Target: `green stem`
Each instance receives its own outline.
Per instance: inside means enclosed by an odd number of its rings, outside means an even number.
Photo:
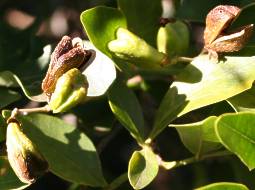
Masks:
[[[106,187],[102,190],[112,190],[116,189],[122,184],[128,180],[128,176],[127,173],[125,173],[123,174],[118,177],[111,183]]]
[[[204,155],[198,158],[197,157],[193,157],[178,161],[173,161],[169,162],[163,161],[161,159],[160,165],[164,168],[168,170],[179,167],[194,163],[200,161],[210,158],[224,156],[233,154],[231,152],[224,150],[225,151],[220,151],[213,153]]]
[[[33,108],[21,109],[17,109],[17,113],[19,114],[20,113],[25,115],[25,114],[37,112],[50,112],[51,110],[48,104],[42,107]]]
[[[51,110],[48,104],[42,107],[32,108],[22,109],[14,108],[11,113],[11,116],[8,118],[7,123],[9,123],[13,121],[13,120],[16,121],[15,117],[19,114],[23,115],[27,115],[28,113],[41,112],[47,112],[51,111]]]
[[[194,59],[195,58],[185,57],[178,57],[177,60],[179,62],[192,62]]]
[[[160,166],[164,167],[163,168],[168,170],[179,167],[194,163],[200,161],[210,158],[222,156],[231,155],[232,153],[226,150],[222,151],[220,151],[209,154],[204,155],[199,158],[195,157],[193,157],[178,161],[174,161],[168,162],[161,160],[161,158],[159,158],[160,162]],[[128,180],[128,176],[126,172],[118,177],[111,183],[105,188],[102,190],[114,190],[116,189],[122,184]]]

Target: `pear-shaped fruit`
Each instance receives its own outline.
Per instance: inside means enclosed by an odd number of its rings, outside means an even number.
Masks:
[[[57,81],[55,90],[52,94],[50,98],[49,105],[53,112],[54,113],[64,112],[65,111],[69,109],[86,100],[87,94],[88,83],[85,76],[77,69],[73,68],[62,75]]]
[[[158,49],[159,51],[167,54],[172,58],[173,56],[184,55],[187,50],[189,46],[189,30],[187,25],[181,21],[178,21],[174,22],[170,22],[168,23],[164,26],[160,27],[157,37],[157,43]]]
[[[36,179],[42,175],[46,172],[48,168],[48,164],[47,162],[42,155],[37,149],[35,145],[33,143],[23,132],[20,125],[17,121],[12,121],[8,124],[7,129],[6,143],[8,159],[11,166],[17,176],[22,182],[30,184],[36,181]]]
[[[108,45],[109,50],[117,57],[124,60],[128,61],[136,65],[136,66],[148,69],[160,68],[163,65],[165,65],[169,63],[169,61],[167,55],[158,51],[157,50],[142,39],[134,34],[128,30],[124,28],[118,28],[117,33],[116,31],[117,39],[114,40],[109,42]]]

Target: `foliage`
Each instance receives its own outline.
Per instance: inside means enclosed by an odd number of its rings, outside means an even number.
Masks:
[[[206,25],[194,21],[205,23],[205,18],[208,12],[217,5],[226,4],[226,1],[198,0],[174,0],[172,8],[167,14],[160,0],[117,0],[117,8],[99,5],[85,10],[80,14],[80,23],[89,39],[81,41],[86,51],[93,52],[84,68],[77,68],[78,76],[82,76],[82,80],[77,81],[69,77],[67,82],[62,76],[61,85],[57,87],[59,95],[53,96],[59,108],[63,105],[62,97],[69,105],[57,111],[52,110],[51,95],[41,91],[42,77],[45,73],[46,66],[54,57],[54,53],[50,56],[55,45],[43,43],[41,37],[35,36],[42,19],[48,16],[41,13],[31,26],[24,30],[13,29],[3,21],[0,22],[0,105],[2,112],[0,119],[0,142],[4,144],[14,136],[6,136],[7,125],[11,122],[19,123],[25,135],[34,143],[49,165],[49,172],[72,184],[69,189],[77,190],[85,186],[95,189],[153,189],[161,168],[173,173],[178,171],[172,169],[208,159],[215,160],[220,159],[227,165],[233,162],[235,166],[224,166],[236,171],[228,180],[228,173],[223,182],[208,184],[212,181],[200,176],[206,170],[197,164],[193,169],[200,179],[193,183],[189,182],[189,188],[196,188],[200,190],[220,189],[241,190],[255,187],[249,179],[255,174],[251,171],[255,168],[255,120],[254,85],[255,75],[254,34],[241,51],[218,53],[216,59],[203,49],[203,35],[197,31],[202,25],[202,32]],[[111,156],[122,153],[108,142],[118,138],[122,126],[127,130],[135,147],[129,148],[124,173],[117,178],[112,169],[103,164],[108,159],[115,163],[119,161]],[[8,161],[4,147],[0,155],[0,190],[31,188],[29,184],[22,183],[15,174]],[[222,28],[220,36],[225,35],[241,26],[255,24],[254,15],[255,4],[250,1],[231,1],[227,4],[239,6],[242,10],[232,21],[232,26]],[[76,117],[76,121],[69,124],[64,119],[69,113]],[[76,88],[82,88],[85,92],[80,96],[75,95]],[[243,172],[233,169],[247,165]],[[159,142],[163,135],[167,135],[162,146]],[[42,107],[25,108],[31,103]],[[104,153],[105,146],[110,146],[110,152]],[[161,15],[172,15],[167,19],[162,19]],[[173,154],[165,151],[164,146],[171,150]],[[68,60],[68,55],[64,54],[63,59]],[[20,43],[12,43],[17,39]],[[187,169],[192,166],[187,166],[182,169]],[[221,173],[221,167],[216,173]],[[127,186],[123,185],[127,181],[129,182]],[[183,187],[177,185],[177,190]],[[5,40],[13,42],[7,44]],[[180,153],[177,157],[174,152]]]

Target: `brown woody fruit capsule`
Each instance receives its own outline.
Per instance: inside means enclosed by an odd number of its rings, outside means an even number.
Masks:
[[[72,41],[70,37],[66,36],[64,36],[58,44],[53,52],[51,56],[51,61],[46,75],[42,83],[42,89],[46,94],[50,96],[54,91],[57,79],[63,74],[69,70],[73,68],[78,68],[85,64],[88,59],[89,59],[91,55],[90,51],[85,50],[82,46],[82,45],[78,43],[74,45],[72,45]]]
[[[12,121],[8,124],[7,129],[7,135],[6,139],[7,151],[8,159],[11,166],[17,176],[22,182],[30,184],[35,182],[38,177],[39,177],[46,172],[48,168],[48,164],[41,154],[37,149],[30,139],[24,134],[19,123],[15,121]]]
[[[253,24],[247,25],[239,28],[226,34],[226,31],[232,23],[232,22],[239,14],[241,10],[237,6],[223,5],[219,5],[213,9],[209,12],[206,18],[206,27],[204,33],[204,41],[205,45],[204,48],[210,53],[217,55],[217,52],[231,52],[238,51],[243,48],[246,43],[251,36],[253,31]]]

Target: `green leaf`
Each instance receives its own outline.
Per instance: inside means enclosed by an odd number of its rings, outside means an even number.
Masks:
[[[11,190],[9,189],[15,190],[19,190],[24,189],[30,185],[26,184],[25,184],[21,182],[15,174],[10,166],[8,161],[6,157],[0,157],[0,170],[1,168],[0,175],[0,189],[3,190]]]
[[[220,183],[215,183],[211,184],[198,188],[194,189],[197,190],[249,190],[245,185],[237,183],[225,182],[218,182]]]
[[[94,50],[96,54],[95,58],[91,64],[85,69],[83,73],[86,77],[88,82],[88,89],[87,96],[99,96],[104,94],[115,79],[116,77],[116,70],[114,64],[114,62],[108,57],[97,49],[91,42],[85,40],[84,45],[86,49],[90,49]]]
[[[156,38],[159,27],[159,21],[162,14],[162,5],[160,0],[138,0],[140,1],[134,0],[118,0],[118,3],[119,7],[123,12],[126,17],[127,21],[128,29],[146,41],[151,45],[155,47],[156,45]]]
[[[118,9],[107,7],[100,6],[85,11],[83,12],[82,13],[80,18],[84,28],[88,36],[90,41],[94,44],[94,46],[105,54],[111,57],[111,55],[107,48],[108,43],[116,38],[115,34],[116,30],[120,27],[126,28],[126,21],[124,16]]]
[[[255,86],[252,86],[252,88],[242,93],[228,99],[228,101],[233,108],[238,112],[247,111],[251,112],[255,112]]]
[[[24,131],[29,138],[36,144],[39,150],[43,155],[48,162],[50,167],[50,171],[62,178],[71,182],[85,185],[96,186],[104,186],[106,183],[103,177],[101,169],[100,161],[95,148],[91,141],[87,136],[72,125],[67,124],[58,118],[41,114],[31,114],[27,116],[19,116],[18,119],[22,123]]]
[[[144,123],[144,119],[142,114],[142,110],[138,101],[135,95],[132,90],[131,90],[119,79],[117,79],[113,84],[108,91],[108,93],[109,103],[112,111],[121,123],[131,134],[138,142],[142,143],[144,140],[145,134]]]
[[[184,19],[188,19],[188,20],[204,22],[207,14],[208,14],[208,12],[216,6],[222,4],[227,4],[225,0],[206,0],[208,1],[200,0],[181,0],[181,2],[176,13],[176,17]],[[239,3],[239,1],[231,1],[231,4],[236,5],[240,4]]]
[[[193,110],[225,100],[242,92],[250,88],[255,78],[255,57],[226,57],[218,63],[209,60],[207,55],[203,55],[196,58],[176,77],[177,81],[173,83],[163,99],[156,115],[153,129],[151,133],[151,138],[153,138],[176,118],[181,116]]]
[[[239,16],[235,19],[231,25],[231,28],[230,26],[229,30],[239,28],[237,27],[241,27],[249,24],[255,24],[255,17],[254,13],[255,9],[255,3],[250,3],[252,4],[249,4],[242,8],[240,14],[239,12]]]
[[[13,73],[9,71],[2,71],[4,72],[0,72],[0,86],[9,87],[19,87],[19,86],[14,76],[13,77]]]
[[[7,121],[8,119],[11,115],[11,110],[5,109],[3,109],[1,113],[4,120]]]
[[[4,119],[0,114],[0,142],[4,141],[6,138],[6,124]]]
[[[170,87],[170,88],[165,95],[162,101],[161,102],[156,114],[156,117],[154,122],[154,126],[150,134],[150,138],[154,138],[173,120],[177,117],[178,113],[180,113],[186,105],[188,102],[185,100],[187,96],[180,94],[179,95],[176,87]]]
[[[158,165],[158,161],[156,155],[152,152],[150,148],[144,148],[143,150],[134,152],[129,162],[128,171],[128,175],[129,181],[133,188],[136,189],[141,189],[147,186],[156,176],[158,172],[159,167]]]
[[[221,143],[229,150],[238,156],[243,163],[251,170],[255,168],[255,127],[254,129],[255,121],[255,113],[243,112],[235,114],[226,114],[221,116],[216,122],[216,133]]]
[[[168,126],[172,127],[176,128],[183,143],[187,149],[197,156],[199,156],[212,151],[219,149],[221,146],[217,137],[215,133],[214,127],[217,117],[215,116],[211,116],[202,121],[194,123],[184,124],[172,124]]]
[[[41,93],[41,81],[36,81],[31,83],[31,79],[29,79],[26,81],[21,81],[19,77],[13,73],[9,71],[5,71],[0,73],[0,84],[1,86],[12,87],[20,87],[27,98],[33,101],[42,102],[46,102],[47,100],[47,98],[45,94],[38,94]]]
[[[0,109],[1,109],[10,104],[20,99],[21,97],[22,96],[18,93],[14,91],[6,89],[7,88],[0,88]]]

